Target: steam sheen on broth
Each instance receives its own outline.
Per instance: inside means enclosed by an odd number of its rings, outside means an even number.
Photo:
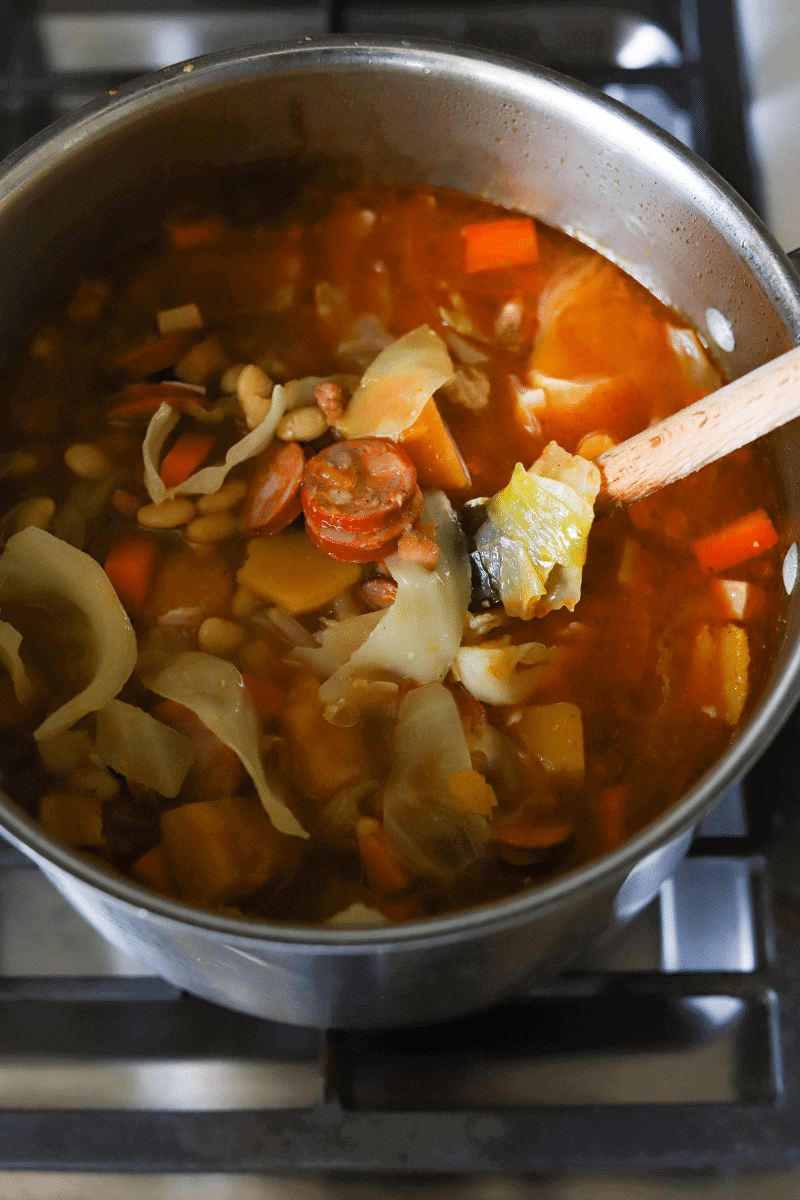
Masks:
[[[778,627],[776,499],[756,448],[747,448],[592,526],[598,453],[719,387],[722,377],[692,329],[610,262],[555,229],[448,191],[368,184],[348,188],[307,185],[277,217],[250,187],[215,208],[174,213],[155,239],[84,281],[1,369],[7,410],[0,578],[0,710],[3,786],[60,842],[161,893],[214,910],[262,919],[376,925],[488,902],[541,882],[612,850],[677,800],[721,753],[764,685]]]

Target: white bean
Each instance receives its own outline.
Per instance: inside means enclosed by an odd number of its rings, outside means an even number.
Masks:
[[[163,529],[174,528],[192,521],[195,515],[195,505],[186,498],[176,497],[164,501],[159,504],[151,504],[142,506],[137,513],[137,519],[139,523],[150,528]]]
[[[64,462],[68,469],[81,478],[90,480],[104,478],[112,471],[112,462],[101,448],[93,443],[73,443],[64,451]]]
[[[273,382],[262,369],[254,364],[249,364],[242,369],[237,381],[237,394],[249,429],[254,429],[262,422],[270,407]]]
[[[203,514],[217,513],[231,508],[243,500],[247,490],[247,485],[244,480],[226,480],[216,492],[200,496],[196,502],[198,511]]]
[[[238,623],[218,617],[207,617],[198,628],[198,642],[202,650],[208,653],[224,656],[235,653],[243,644],[247,637],[245,629]]]
[[[228,510],[195,518],[187,524],[185,534],[189,541],[201,543],[214,543],[223,541],[235,534],[237,530],[237,524],[235,519]]]
[[[13,513],[14,519],[14,526],[17,531],[34,526],[46,530],[49,526],[56,509],[55,501],[48,497],[34,497],[21,502],[15,509]]]
[[[302,442],[315,440],[328,431],[328,422],[324,413],[316,406],[295,409],[285,414],[280,420],[276,429],[276,435],[280,440]]]

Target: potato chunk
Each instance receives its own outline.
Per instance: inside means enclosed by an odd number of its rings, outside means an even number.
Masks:
[[[509,727],[509,731],[526,750],[539,760],[548,772],[565,782],[579,784],[583,782],[585,771],[584,747],[581,711],[573,702],[560,702],[554,704],[529,706],[522,709],[519,721]]]

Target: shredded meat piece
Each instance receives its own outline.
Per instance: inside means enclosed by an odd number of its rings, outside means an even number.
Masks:
[[[471,366],[465,366],[456,370],[454,378],[441,389],[449,400],[471,410],[479,410],[484,408],[489,404],[490,384],[487,375],[477,367]]]
[[[415,562],[431,570],[435,568],[439,556],[440,550],[435,540],[429,533],[418,526],[405,534],[398,540],[397,554],[406,561]]]
[[[313,392],[318,405],[324,414],[330,426],[334,426],[343,415],[345,409],[343,388],[338,384],[331,381],[324,381],[314,387]]]
[[[367,604],[375,610],[388,607],[395,602],[397,591],[397,585],[394,581],[378,578],[374,578],[363,583],[359,590],[362,597]]]

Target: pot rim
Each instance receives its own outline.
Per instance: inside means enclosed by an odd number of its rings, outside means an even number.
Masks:
[[[794,342],[800,343],[800,290],[791,263],[755,213],[715,171],[669,134],[613,99],[555,71],[503,55],[437,41],[409,38],[358,38],[333,36],[264,43],[209,55],[141,76],[53,123],[12,153],[0,167],[0,205],[59,157],[189,89],[222,86],[228,78],[252,71],[343,70],[353,67],[412,72],[486,73],[535,90],[561,90],[578,106],[603,109],[615,130],[635,131],[641,154],[667,155],[676,172],[692,181],[695,204],[722,209],[718,228],[756,272]],[[551,881],[490,904],[379,928],[333,928],[251,920],[218,915],[156,894],[123,878],[117,878],[55,842],[29,816],[6,805],[0,791],[0,828],[21,851],[132,907],[138,914],[168,925],[190,925],[241,943],[289,944],[306,953],[347,953],[448,943],[466,936],[498,932],[550,911],[617,876],[624,876],[648,856],[696,825],[718,797],[750,769],[788,717],[800,695],[800,641],[798,637],[781,672],[731,746],[683,798],[620,847]]]

